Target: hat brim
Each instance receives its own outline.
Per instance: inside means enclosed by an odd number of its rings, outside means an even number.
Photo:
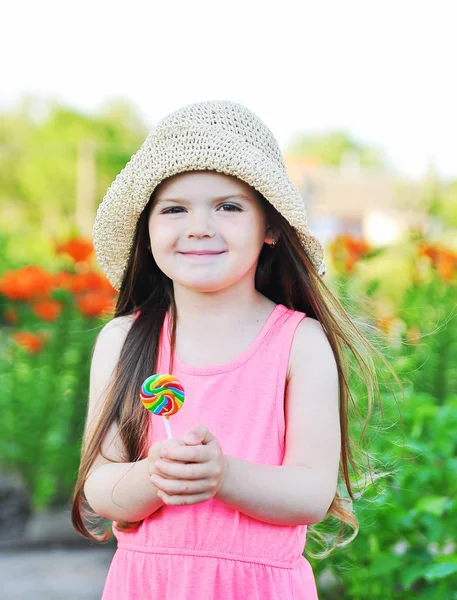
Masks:
[[[138,220],[154,189],[165,179],[182,172],[196,170],[213,170],[239,178],[260,192],[295,229],[302,245],[321,276],[325,273],[322,245],[309,231],[303,197],[287,175],[284,165],[279,166],[270,160],[259,150],[245,141],[242,136],[210,126],[200,125],[175,126],[150,134],[140,148],[117,176],[107,191],[97,211],[93,229],[93,242],[97,260],[113,287],[119,291],[128,261]]]

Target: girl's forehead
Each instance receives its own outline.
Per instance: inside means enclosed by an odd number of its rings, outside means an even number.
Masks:
[[[245,182],[234,176],[228,175],[214,171],[192,171],[177,174],[161,182],[157,187],[155,191],[155,195],[156,201],[172,199],[189,200],[189,201],[206,199],[211,200],[215,198],[240,194],[244,195],[248,199],[255,198],[255,190]]]

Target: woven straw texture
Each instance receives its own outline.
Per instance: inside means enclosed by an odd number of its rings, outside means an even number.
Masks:
[[[272,132],[257,115],[241,104],[224,100],[192,103],[181,108],[163,118],[111,184],[98,208],[93,229],[93,243],[99,265],[115,289],[119,291],[132,246],[136,225],[140,215],[157,185],[166,178],[182,172],[196,170],[213,170],[237,177],[259,191],[295,229],[302,245],[321,277],[326,273],[322,245],[309,231],[303,198],[286,173],[284,161],[278,144]]]

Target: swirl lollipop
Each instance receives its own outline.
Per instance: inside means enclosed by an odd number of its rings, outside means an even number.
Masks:
[[[154,414],[163,416],[168,438],[172,438],[170,426],[168,421],[169,417],[177,412],[182,407],[184,400],[184,389],[180,381],[170,374],[154,374],[146,379],[143,383],[140,390],[140,399],[145,408]]]

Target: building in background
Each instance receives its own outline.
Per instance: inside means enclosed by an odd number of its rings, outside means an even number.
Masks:
[[[357,237],[363,237],[374,247],[387,245],[400,241],[407,236],[410,230],[425,230],[428,225],[428,215],[420,209],[420,200],[423,183],[419,181],[408,181],[390,174],[378,168],[361,166],[358,154],[348,153],[339,166],[322,165],[318,162],[289,155],[285,156],[286,169],[291,179],[302,194],[307,210],[309,228],[325,245],[339,233],[349,233]]]

